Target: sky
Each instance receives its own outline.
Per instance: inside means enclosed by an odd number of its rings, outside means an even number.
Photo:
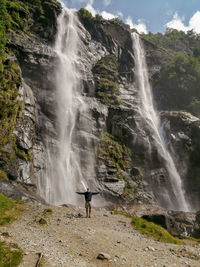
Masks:
[[[89,10],[93,15],[98,14],[102,15],[106,19],[111,19],[117,17],[126,23],[130,25],[131,28],[136,28],[141,34],[142,32],[146,33],[150,32],[155,33],[160,32],[164,33],[167,27],[187,32],[188,30],[192,30],[200,35],[200,0],[62,0],[68,8],[74,8],[79,9],[83,7]]]

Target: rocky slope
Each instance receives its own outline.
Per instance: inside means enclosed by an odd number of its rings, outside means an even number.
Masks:
[[[156,150],[150,155],[146,153],[149,140],[152,141],[150,133],[144,133],[138,126],[142,118],[138,118],[137,107],[138,101],[137,96],[138,90],[135,84],[134,69],[135,64],[130,30],[128,26],[117,20],[106,21],[100,17],[92,17],[90,13],[82,9],[78,14],[80,20],[79,27],[81,38],[80,49],[80,57],[84,66],[83,71],[84,100],[89,108],[88,118],[84,118],[80,116],[76,126],[77,135],[84,133],[93,145],[91,150],[95,155],[95,174],[85,174],[94,182],[95,186],[103,191],[105,200],[117,202],[136,203],[157,203],[156,186],[162,183],[164,187],[168,176],[162,163],[158,158]],[[3,172],[0,176],[8,176],[9,180],[18,181],[13,184],[2,180],[0,188],[2,192],[10,196],[38,199],[36,192],[45,178],[47,147],[49,143],[56,144],[57,140],[55,91],[54,76],[57,58],[52,44],[55,39],[56,27],[56,19],[61,11],[60,5],[54,0],[43,3],[43,18],[36,19],[36,8],[30,11],[32,21],[28,21],[28,30],[8,32],[7,47],[9,54],[9,60],[17,63],[21,70],[21,74],[17,74],[20,80],[17,84],[18,92],[18,100],[23,103],[23,107],[16,115],[15,125],[11,130],[11,134],[15,140],[15,145],[10,141],[6,141],[1,147],[0,167]],[[200,200],[199,165],[199,118],[192,116],[188,113],[166,111],[161,113],[168,143],[181,175],[186,189],[186,195],[194,210],[198,210]],[[175,57],[172,52],[152,43],[148,40],[144,39],[150,76],[151,80],[155,82],[167,63]],[[87,163],[84,157],[85,141],[79,143],[82,159],[83,169],[87,170]],[[28,197],[27,190],[31,191],[32,196]],[[158,95],[158,100],[162,98]]]
[[[41,256],[41,266],[63,266],[67,267],[72,266],[125,266],[129,267],[156,266],[186,266],[195,267],[199,266],[200,248],[191,241],[186,245],[177,245],[158,242],[147,238],[138,232],[131,226],[129,218],[121,215],[115,215],[108,210],[104,209],[93,210],[92,218],[85,218],[85,210],[81,207],[55,207],[39,205],[30,205],[25,204],[25,213],[21,220],[15,222],[9,226],[1,228],[1,233],[7,232],[7,237],[1,236],[1,240],[17,242],[24,252],[23,261],[20,266],[35,266]],[[41,218],[46,221],[47,224],[42,224]],[[101,259],[97,259],[98,255]]]

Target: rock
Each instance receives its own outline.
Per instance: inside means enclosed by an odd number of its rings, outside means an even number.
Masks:
[[[158,206],[154,205],[150,205],[138,204],[139,205],[130,206],[126,208],[125,212],[134,216],[140,217],[148,221],[153,222],[158,225],[162,226],[164,228],[171,234],[177,236],[190,236],[194,237],[199,238],[200,234],[200,226],[198,221],[199,219],[199,212],[195,213],[196,212],[186,212],[172,211],[168,211]],[[121,209],[122,212],[125,209]]]
[[[104,199],[114,202],[157,204],[168,208],[168,203],[163,202],[163,189],[167,187],[170,198],[174,198],[169,182],[169,175],[166,170],[165,161],[159,156],[151,130],[144,122],[138,109],[140,104],[134,71],[135,65],[131,34],[129,27],[121,22],[114,21],[107,21],[97,17],[86,21],[79,12],[80,21],[78,25],[80,37],[79,47],[81,80],[80,87],[83,102],[87,112],[81,110],[77,115],[76,122],[74,126],[73,149],[77,151],[80,158],[81,176],[87,177],[87,181],[104,191]],[[58,57],[50,44],[56,36],[57,25],[56,20],[61,11],[61,5],[54,1],[49,4],[43,1],[42,6],[44,13],[41,17],[34,13],[34,7],[30,19],[30,35],[10,33],[7,45],[12,52],[9,58],[18,62],[22,72],[23,83],[19,90],[19,99],[23,101],[25,106],[20,122],[15,129],[14,134],[18,147],[27,154],[29,151],[31,155],[29,161],[21,159],[17,156],[16,162],[8,160],[7,165],[0,154],[0,168],[7,173],[10,179],[16,180],[23,184],[35,185],[39,187],[41,195],[45,196],[46,189],[45,182],[47,170],[49,155],[57,155],[59,144],[57,116],[58,105],[55,95],[55,71],[57,67]],[[191,160],[199,149],[200,131],[198,123],[199,119],[186,112],[161,111],[161,120],[166,133],[166,139],[173,157],[177,159],[177,166],[186,188],[186,197],[194,210],[199,209],[200,199],[200,185],[198,178],[198,169],[193,169]],[[119,84],[119,103],[108,107],[99,100],[97,92],[97,81],[100,77],[96,77],[93,68],[104,57],[116,59],[117,71],[113,71],[109,64],[105,65],[112,79],[117,75],[116,79]],[[96,159],[96,149],[100,143],[101,134],[106,131],[128,148],[131,152],[129,157],[124,160],[126,164],[119,170],[119,163],[114,164],[115,159],[105,158],[102,155]],[[143,39],[146,51],[150,77],[153,81],[154,76],[159,75],[169,56],[168,52]],[[195,223],[188,220],[184,230],[183,223],[176,220],[179,215],[183,218],[181,214],[166,214],[157,212],[150,214],[142,214],[150,220],[158,222],[166,228],[170,229],[170,220],[176,221],[175,232],[191,234]],[[13,152],[10,144],[4,147],[6,153]],[[88,168],[88,162],[91,163],[92,168]],[[112,150],[112,144],[108,147]]]
[[[97,259],[102,260],[110,260],[111,258],[112,257],[108,254],[103,252],[100,252],[97,257]]]
[[[155,248],[151,246],[147,246],[149,247],[145,248],[146,251],[146,249],[150,251],[155,251]]]

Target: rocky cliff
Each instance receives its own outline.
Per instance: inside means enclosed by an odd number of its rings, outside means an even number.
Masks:
[[[82,74],[83,94],[85,102],[89,108],[87,119],[78,114],[76,131],[82,140],[79,144],[82,166],[89,181],[104,192],[105,199],[110,201],[128,203],[152,203],[156,204],[161,192],[157,192],[158,185],[164,188],[168,179],[168,174],[152,144],[151,154],[147,153],[149,141],[153,143],[150,132],[145,132],[139,127],[142,118],[138,117],[137,107],[138,103],[138,89],[136,85],[134,71],[135,65],[130,28],[117,19],[107,21],[98,16],[92,17],[90,13],[83,9],[78,12],[81,43],[79,45],[80,57],[83,65]],[[0,163],[1,191],[9,195],[20,197],[37,198],[36,193],[44,182],[48,154],[47,147],[49,143],[56,145],[57,141],[56,109],[54,72],[56,67],[57,57],[53,49],[57,25],[55,20],[61,11],[61,7],[56,1],[48,0],[40,5],[42,11],[35,6],[27,10],[28,15],[21,10],[18,15],[27,23],[16,30],[9,30],[7,34],[7,60],[3,60],[4,70],[11,64],[15,64],[14,72],[8,73],[6,79],[13,81],[9,89],[16,97],[12,97],[15,111],[12,122],[12,128],[8,118],[12,116],[4,95],[1,105],[2,109],[7,105],[6,117],[1,117],[2,129],[9,129],[4,135],[10,138],[3,138],[3,130],[1,137]],[[167,143],[183,180],[186,196],[193,210],[197,210],[200,202],[199,161],[199,136],[200,132],[199,118],[180,110],[180,106],[177,105],[178,111],[162,103],[163,96],[159,87],[162,81],[161,77],[166,68],[174,58],[174,51],[166,49],[144,37],[143,41],[146,50],[147,62],[152,83],[156,86],[155,94],[166,134]],[[94,155],[94,173],[89,173],[87,169],[87,160],[84,156],[86,149]],[[12,6],[6,6],[12,18]],[[93,147],[87,147],[85,135]],[[1,89],[6,91],[4,82]],[[5,119],[9,125],[5,124]]]

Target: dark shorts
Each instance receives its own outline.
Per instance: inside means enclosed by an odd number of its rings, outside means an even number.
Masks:
[[[90,201],[86,201],[85,204],[85,208],[91,208],[91,202]]]

